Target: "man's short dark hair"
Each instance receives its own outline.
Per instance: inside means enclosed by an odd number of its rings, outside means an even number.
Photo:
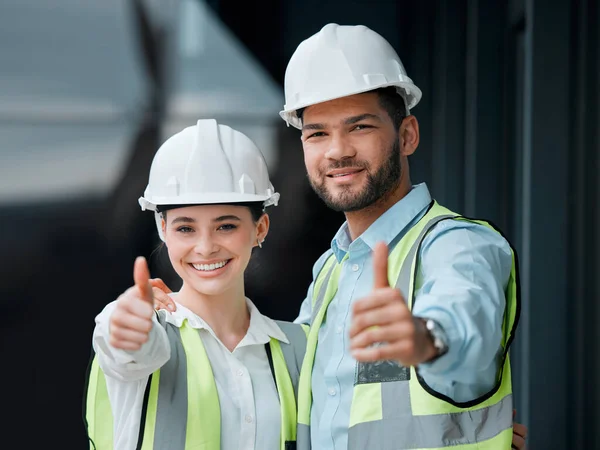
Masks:
[[[396,88],[392,86],[375,90],[379,95],[379,103],[382,108],[386,110],[392,121],[396,130],[398,130],[403,120],[407,114],[404,97],[397,92]]]
[[[392,121],[396,130],[398,130],[403,120],[407,114],[405,102],[403,96],[398,93],[396,87],[390,86],[391,87],[380,88],[369,92],[374,92],[378,94],[380,106],[385,109]],[[297,117],[302,121],[305,108],[301,108],[296,111]]]

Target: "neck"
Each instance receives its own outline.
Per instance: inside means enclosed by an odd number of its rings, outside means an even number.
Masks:
[[[383,196],[373,204],[363,209],[345,213],[346,218],[351,239],[353,241],[363,233],[382,215],[411,191],[411,183],[409,178],[402,176],[399,185],[393,190]]]
[[[230,289],[218,295],[205,295],[184,283],[177,297],[177,301],[203,319],[211,328],[219,340],[232,352],[246,334],[250,323],[250,316],[246,302],[243,281],[242,281]]]

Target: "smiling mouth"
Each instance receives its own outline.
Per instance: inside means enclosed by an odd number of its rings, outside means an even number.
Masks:
[[[363,171],[365,169],[356,169],[354,170],[350,170],[346,172],[342,172],[333,174],[327,174],[327,177],[332,178],[338,178],[353,175],[355,175]]]
[[[229,260],[224,260],[216,263],[208,264],[194,264],[190,263],[189,265],[193,267],[196,270],[202,272],[209,272],[220,269],[226,266],[231,260],[232,259],[227,259]]]

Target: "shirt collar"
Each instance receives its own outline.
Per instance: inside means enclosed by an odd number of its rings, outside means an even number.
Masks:
[[[401,233],[405,230],[408,225],[431,203],[432,199],[428,189],[425,183],[421,183],[413,186],[409,193],[390,208],[383,214],[362,234],[358,238],[353,241],[351,240],[347,221],[342,225],[334,237],[331,243],[331,247],[336,259],[340,262],[349,250],[365,245],[373,250],[377,242],[383,241],[388,245]]]
[[[262,314],[250,299],[246,298],[246,302],[250,315],[250,324],[246,335],[238,345],[267,344],[272,337],[289,345],[289,341],[286,336],[276,323],[275,321]],[[167,314],[167,322],[174,324],[179,328],[186,319],[190,326],[197,329],[205,329],[211,333],[217,340],[217,338],[210,326],[199,316],[187,308],[176,301],[177,292],[169,295],[171,295],[177,306],[176,311]]]
[[[268,343],[272,337],[284,343],[289,344],[289,341],[286,336],[274,320],[260,313],[257,307],[252,302],[249,298],[245,298],[250,312],[250,325],[246,336],[244,340],[252,336],[253,336],[257,343]]]

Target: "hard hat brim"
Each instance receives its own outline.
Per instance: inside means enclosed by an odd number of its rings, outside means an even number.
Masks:
[[[229,193],[220,193],[208,193],[200,195],[196,194],[188,196],[168,197],[158,197],[150,198],[140,197],[139,202],[142,210],[146,210],[157,211],[161,205],[168,205],[171,207],[176,205],[182,207],[190,206],[222,204],[245,203],[262,202],[265,207],[278,204],[279,198],[279,192],[269,196],[249,194]]]

